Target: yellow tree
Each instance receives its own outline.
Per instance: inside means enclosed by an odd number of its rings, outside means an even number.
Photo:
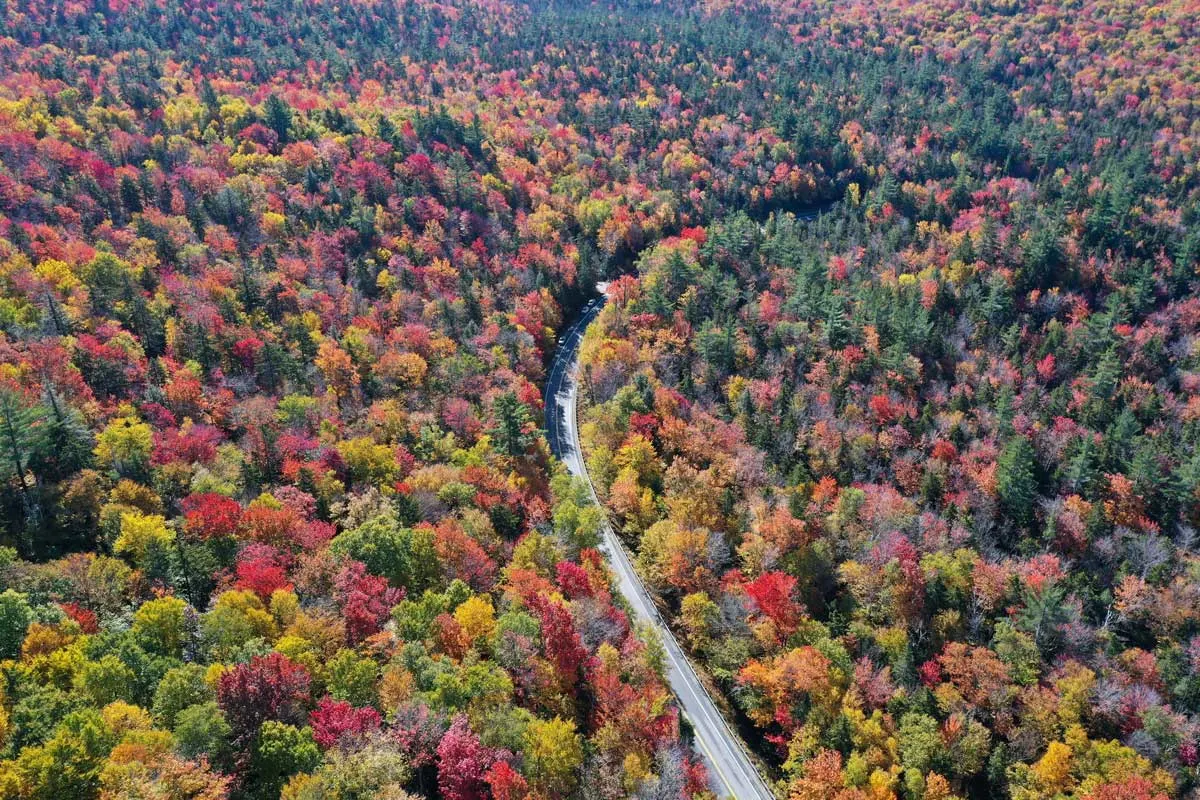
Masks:
[[[577,772],[583,761],[582,739],[576,730],[573,722],[556,717],[550,720],[533,720],[525,732],[525,755],[529,775],[534,783],[547,797],[566,797],[574,791]]]

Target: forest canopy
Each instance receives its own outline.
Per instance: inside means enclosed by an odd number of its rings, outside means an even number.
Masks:
[[[1200,751],[1200,113],[1200,8],[1195,1],[771,0],[766,1],[331,0],[60,0],[0,5],[0,799],[185,800],[707,798],[712,786],[670,692],[656,635],[633,624],[598,545],[607,519],[624,539],[666,619],[755,753],[778,796],[799,800],[1160,800],[1195,792]],[[602,509],[548,449],[542,398],[558,338],[605,279],[607,303],[581,345],[582,443]]]

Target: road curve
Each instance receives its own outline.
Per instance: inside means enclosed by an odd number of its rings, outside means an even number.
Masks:
[[[667,678],[682,710],[695,732],[695,742],[707,765],[714,790],[721,796],[742,800],[772,800],[774,796],[749,757],[744,746],[722,717],[698,678],[686,655],[659,614],[634,569],[627,552],[609,525],[604,522],[602,548],[616,575],[618,589],[627,602],[636,621],[647,622],[655,628],[665,648],[667,659]],[[579,348],[585,329],[601,310],[603,301],[596,301],[562,336],[546,383],[545,410],[548,438],[552,450],[567,466],[571,473],[585,479],[595,502],[599,502],[586,468],[579,442],[576,411],[578,358]]]

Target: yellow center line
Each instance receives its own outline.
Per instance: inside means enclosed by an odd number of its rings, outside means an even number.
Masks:
[[[715,770],[726,788],[730,797],[736,798],[736,794],[729,780],[720,769],[718,760],[714,757],[701,736],[697,734],[696,742]]]

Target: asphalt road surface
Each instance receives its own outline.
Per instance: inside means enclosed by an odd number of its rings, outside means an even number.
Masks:
[[[721,716],[672,633],[656,610],[619,539],[606,523],[604,527],[602,548],[616,575],[618,589],[627,602],[636,621],[649,623],[656,629],[667,654],[667,678],[683,712],[695,732],[695,742],[707,765],[713,789],[721,796],[743,800],[770,800],[774,797],[735,734]],[[584,330],[601,310],[603,301],[596,301],[561,338],[547,383],[545,403],[549,443],[553,452],[564,461],[572,474],[582,477],[587,483],[595,501],[599,504],[582,456],[578,435],[576,414],[578,353]]]

